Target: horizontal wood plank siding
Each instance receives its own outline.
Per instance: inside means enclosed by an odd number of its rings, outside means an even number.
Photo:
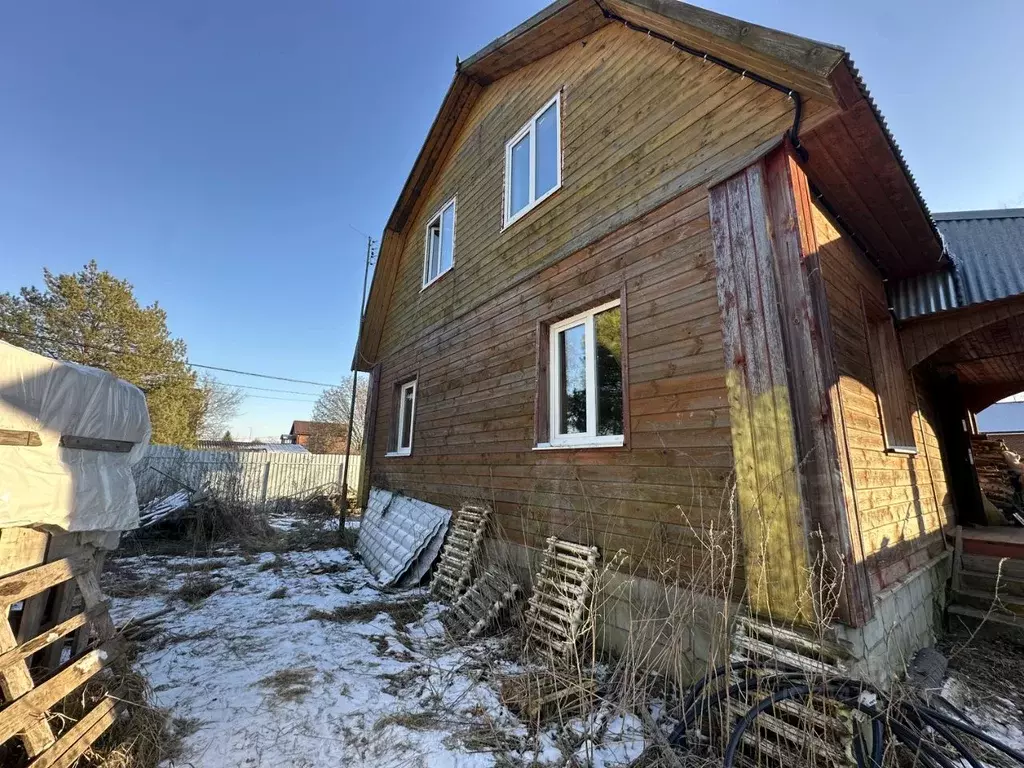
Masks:
[[[418,395],[412,456],[386,458],[386,439],[392,418],[387,397],[380,397],[374,438],[373,485],[391,488],[450,508],[469,499],[491,505],[505,534],[518,543],[539,547],[550,534],[599,545],[608,553],[626,547],[639,565],[661,566],[670,555],[687,564],[702,557],[697,542],[712,522],[719,531],[728,525],[732,456],[717,303],[691,299],[716,292],[706,193],[695,189],[519,285],[515,291],[494,300],[381,363],[381,393],[389,393],[412,369],[418,373]],[[597,302],[625,286],[630,448],[538,451],[534,448],[538,326]],[[666,279],[701,289],[680,303],[660,289]]]
[[[818,207],[813,208],[813,217],[834,340],[844,429],[856,509],[849,512],[857,515],[864,557],[873,591],[879,591],[930,559],[942,549],[941,529],[953,520],[953,502],[941,458],[932,403],[928,401],[927,390],[912,377],[914,390],[908,393],[918,455],[887,454],[877,399],[861,296],[887,307],[882,277],[845,234],[841,233]]]
[[[457,318],[544,267],[583,248],[703,181],[718,167],[784,133],[792,121],[792,104],[784,95],[618,25],[611,25],[487,86],[476,100],[451,150],[420,197],[404,233],[394,286],[383,327],[378,359],[383,359]],[[560,88],[562,93],[563,185],[552,197],[506,229],[502,228],[504,157],[506,141]],[[458,206],[453,269],[425,290],[421,290],[425,226],[432,215],[456,194]],[[814,121],[831,108],[813,100],[806,105],[805,120]]]

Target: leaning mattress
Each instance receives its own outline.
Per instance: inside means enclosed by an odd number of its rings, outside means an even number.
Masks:
[[[368,506],[361,523],[357,551],[366,566],[383,585],[409,586],[417,584],[422,580],[440,551],[451,516],[450,510],[386,490],[373,488],[370,493]]]

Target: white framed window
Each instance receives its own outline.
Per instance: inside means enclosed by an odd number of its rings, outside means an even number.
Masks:
[[[523,216],[552,194],[561,186],[562,176],[561,140],[560,135],[560,92],[558,92],[507,142],[505,160],[504,205],[504,227],[508,226]]]
[[[452,197],[429,222],[426,229],[423,276],[422,287],[425,288],[452,268],[454,256],[456,198]]]
[[[396,386],[395,390],[393,431],[389,445],[387,456],[406,456],[411,455],[416,402],[416,379],[412,379]]]
[[[549,332],[549,398],[549,443],[538,447],[622,446],[624,442],[622,331],[621,301],[616,299],[551,325]]]

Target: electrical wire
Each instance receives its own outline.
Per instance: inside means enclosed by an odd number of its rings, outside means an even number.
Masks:
[[[108,347],[100,345],[92,345],[81,342],[61,340],[37,334],[31,334],[2,328],[3,333],[23,338],[39,340],[51,343],[68,344],[84,350],[92,350],[105,351],[116,355],[129,356],[141,359],[164,360],[162,357]],[[181,363],[190,367],[274,380],[330,388],[338,385],[292,378],[196,363],[186,359]]]

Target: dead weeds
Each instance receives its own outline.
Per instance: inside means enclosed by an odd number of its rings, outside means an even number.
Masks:
[[[422,711],[416,712],[389,713],[377,719],[373,726],[373,731],[378,732],[393,724],[410,730],[425,731],[434,729],[439,724],[439,719],[436,714],[430,712]]]
[[[258,685],[272,692],[276,699],[282,702],[293,702],[300,701],[311,692],[313,680],[316,673],[315,668],[305,667],[280,670],[258,681]]]
[[[325,611],[317,609],[312,610],[306,615],[306,620],[330,621],[339,623],[368,622],[383,613],[391,617],[396,627],[403,626],[420,618],[426,599],[418,598],[405,601],[377,601],[336,607],[331,611]]]
[[[196,605],[223,588],[224,584],[215,580],[207,574],[187,576],[180,588],[173,595],[191,605]]]
[[[276,589],[268,594],[268,599],[282,599],[286,597],[288,592],[287,588],[282,586]]]

